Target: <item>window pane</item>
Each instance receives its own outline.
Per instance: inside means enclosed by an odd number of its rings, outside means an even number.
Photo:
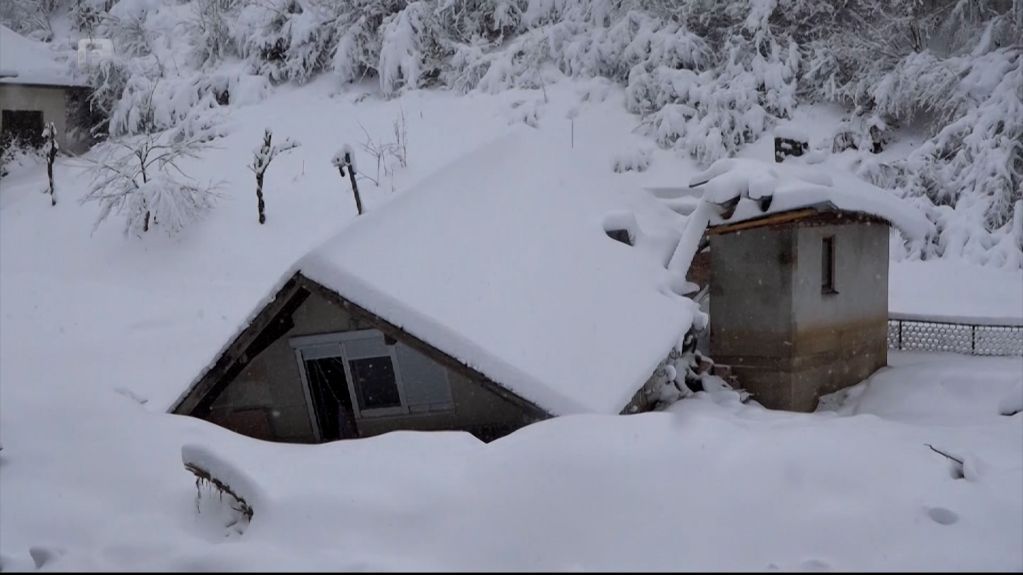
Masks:
[[[823,237],[822,244],[821,279],[822,291],[826,293],[830,293],[834,291],[834,270],[835,266],[834,255],[834,237]]]
[[[321,440],[326,441],[359,436],[355,427],[351,400],[345,377],[343,361],[340,357],[326,357],[304,362],[311,395],[320,427]]]
[[[392,363],[390,357],[381,356],[368,358],[352,360],[349,364],[357,392],[360,409],[364,410],[391,407],[397,407],[401,405]]]

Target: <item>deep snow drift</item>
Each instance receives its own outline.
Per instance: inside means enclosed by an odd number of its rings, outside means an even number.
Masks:
[[[1020,360],[896,354],[891,366],[836,400],[837,411],[790,415],[739,403],[732,392],[703,393],[664,412],[631,416],[568,416],[533,425],[486,446],[464,433],[393,433],[374,438],[313,446],[281,445],[250,440],[194,419],[157,414],[111,393],[99,401],[79,401],[79,409],[104,416],[83,418],[71,408],[4,417],[10,429],[26,428],[30,418],[38,429],[30,438],[7,432],[3,456],[3,568],[32,568],[32,557],[44,557],[48,569],[515,570],[702,569],[721,570],[1018,570],[1023,567],[1023,432],[1023,415],[1000,415],[1023,404]],[[200,500],[180,457],[184,455],[226,481],[255,510],[250,524],[229,528],[228,499],[202,487]],[[76,424],[74,441],[62,428],[73,419]],[[927,444],[963,462],[960,467]]]

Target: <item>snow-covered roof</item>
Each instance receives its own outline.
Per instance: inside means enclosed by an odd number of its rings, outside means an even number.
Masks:
[[[523,130],[494,142],[448,166],[377,211],[366,214],[302,259],[297,271],[461,361],[524,398],[557,415],[586,412],[619,413],[693,322],[694,303],[674,293],[665,265],[680,234],[680,218],[647,193],[618,191],[605,175],[584,164],[556,163],[566,155],[544,152],[552,144]],[[609,238],[604,229],[627,228],[634,246]]]
[[[46,44],[23,37],[6,26],[0,25],[0,84],[25,84],[67,86],[76,86],[85,85],[80,81],[74,80],[67,66],[60,62]]]
[[[703,198],[712,203],[720,205],[738,200],[735,210],[727,219],[718,213],[710,217],[710,226],[729,224],[761,218],[773,214],[806,208],[862,213],[888,221],[910,239],[923,238],[933,230],[933,226],[920,211],[889,192],[879,188],[850,174],[834,169],[826,170],[793,162],[775,163],[752,159],[727,159],[716,162],[705,171],[692,178],[690,186],[704,189]]]

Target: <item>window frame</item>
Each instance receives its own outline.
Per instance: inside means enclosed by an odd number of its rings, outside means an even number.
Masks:
[[[836,236],[833,234],[821,237],[821,293],[824,295],[831,295],[838,294],[837,285],[837,267],[836,263],[837,257]]]
[[[315,409],[312,405],[308,379],[305,367],[303,350],[322,346],[337,345],[338,355],[321,357],[342,357],[346,382],[352,402],[352,407],[356,419],[366,419],[410,414],[410,410],[407,402],[401,370],[396,351],[396,346],[384,344],[386,355],[367,355],[359,354],[354,357],[349,354],[345,346],[346,342],[371,339],[384,339],[385,335],[377,329],[360,330],[311,335],[289,338],[289,345],[294,349],[307,401],[310,407],[310,411],[315,419]],[[373,358],[375,357],[388,357],[391,362],[400,405],[380,408],[362,409],[358,400],[359,396],[352,373],[350,362],[354,360]]]

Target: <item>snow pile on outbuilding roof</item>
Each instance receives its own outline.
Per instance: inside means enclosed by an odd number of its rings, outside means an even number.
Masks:
[[[717,161],[705,171],[693,177],[689,186],[703,189],[703,199],[718,205],[736,203],[734,212],[727,217],[717,214],[709,218],[711,226],[757,219],[768,215],[806,208],[862,213],[884,219],[896,227],[909,239],[920,239],[933,231],[933,226],[920,211],[889,192],[839,170],[825,170],[794,164],[780,164],[751,159],[727,159]]]
[[[23,37],[6,26],[0,25],[0,83],[54,85],[79,85],[72,78],[66,66],[60,63],[52,52],[45,44]]]
[[[584,412],[619,413],[692,324],[696,304],[674,293],[665,264],[680,234],[680,218],[648,194],[618,191],[604,174],[562,150],[548,150],[553,144],[523,131],[493,142],[447,167],[377,211],[361,217],[298,263],[300,273],[424,340],[555,415]],[[624,225],[632,246],[609,237],[607,232]]]

